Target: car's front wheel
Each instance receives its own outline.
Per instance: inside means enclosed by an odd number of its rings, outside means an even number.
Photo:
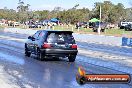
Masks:
[[[31,55],[31,51],[30,53],[26,47],[25,50],[25,56],[30,57]]]
[[[70,62],[74,62],[76,58],[76,55],[72,55],[68,57],[69,61]]]

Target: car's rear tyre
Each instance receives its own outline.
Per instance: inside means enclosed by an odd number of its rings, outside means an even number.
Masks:
[[[68,57],[69,61],[70,62],[74,62],[76,58],[76,55],[72,55]]]
[[[38,60],[43,61],[44,61],[44,57],[41,51],[39,49],[37,52],[37,56]]]

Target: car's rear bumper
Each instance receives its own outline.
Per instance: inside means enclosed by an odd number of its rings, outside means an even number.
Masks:
[[[78,51],[79,50],[70,50],[56,49],[41,49],[41,51],[44,55],[48,55],[49,57],[49,55],[58,56],[64,56],[62,55],[66,56],[73,55],[77,55]]]

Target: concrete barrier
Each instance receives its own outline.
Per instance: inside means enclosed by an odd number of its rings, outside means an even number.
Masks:
[[[125,46],[132,47],[132,38],[122,37],[122,46]]]

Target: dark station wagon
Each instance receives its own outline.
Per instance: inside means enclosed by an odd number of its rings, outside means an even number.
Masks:
[[[39,60],[45,60],[46,58],[53,57],[57,58],[62,57],[68,57],[69,61],[70,62],[74,62],[76,58],[76,56],[78,52],[77,47],[77,43],[76,45],[75,40],[72,34],[74,32],[70,31],[62,31],[46,30],[40,30],[36,32],[33,36],[30,36],[29,35],[28,40],[25,44],[25,55],[29,57],[30,57],[31,54],[35,54]]]

